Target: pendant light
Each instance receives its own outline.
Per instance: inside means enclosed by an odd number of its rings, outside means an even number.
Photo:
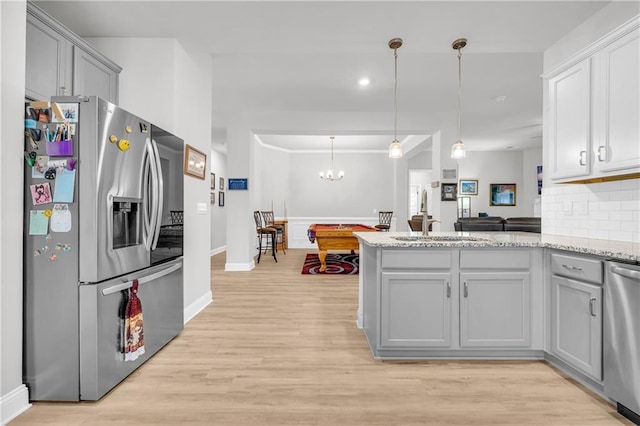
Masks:
[[[467,38],[461,38],[454,41],[452,44],[453,49],[458,50],[458,102],[457,125],[457,142],[451,146],[451,158],[456,159],[460,159],[466,157],[466,149],[461,139],[461,49],[467,45]]]
[[[333,148],[335,136],[330,136],[331,142],[331,167],[326,173],[321,171],[319,175],[321,179],[326,180],[332,181],[341,180],[344,176],[344,171],[339,171],[339,173],[337,177],[333,174],[334,165],[333,154]]]
[[[392,142],[389,147],[389,158],[395,158],[393,159],[401,158],[403,154],[403,148],[397,139],[397,49],[401,47],[403,43],[402,39],[398,38],[393,38],[388,43],[389,47],[394,50],[394,61],[395,65],[394,70],[394,138]]]

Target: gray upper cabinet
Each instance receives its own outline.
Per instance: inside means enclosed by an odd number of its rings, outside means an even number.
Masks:
[[[71,95],[72,51],[72,44],[68,39],[34,15],[30,13],[27,15],[26,38],[26,97],[35,100],[44,100],[56,95]]]
[[[122,68],[97,51],[86,42],[32,3],[27,2],[26,55],[26,97],[33,100],[47,100],[53,96],[67,95],[82,96],[97,95],[113,103],[118,104],[118,77]]]
[[[73,95],[95,95],[117,104],[118,96],[118,75],[110,68],[90,53],[75,45],[73,51]]]

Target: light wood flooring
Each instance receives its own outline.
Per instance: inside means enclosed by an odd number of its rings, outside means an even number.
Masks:
[[[97,403],[38,403],[10,424],[109,425],[117,424],[226,425],[589,425],[631,425],[608,404],[545,363],[534,361],[465,361],[383,362],[373,360],[363,334],[355,325],[358,276],[312,276],[299,274],[306,250],[288,250],[286,254],[278,253],[278,264],[267,254],[252,272],[224,272],[225,254],[212,257],[211,278],[214,302],[189,323],[181,334],[158,354]]]

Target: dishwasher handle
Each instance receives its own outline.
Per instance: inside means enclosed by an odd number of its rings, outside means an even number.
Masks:
[[[141,284],[152,281],[167,275],[181,268],[183,263],[179,263],[169,268],[165,269],[138,279],[138,283]],[[102,289],[102,295],[106,296],[130,288],[133,284],[133,280]]]
[[[616,266],[612,266],[610,270],[611,270],[611,272],[631,279],[640,280],[640,271],[638,271],[621,267]]]

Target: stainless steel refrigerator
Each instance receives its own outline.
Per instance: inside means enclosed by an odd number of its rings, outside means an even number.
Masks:
[[[29,389],[30,399],[67,401],[99,399],[165,345],[183,329],[183,262],[182,258],[183,176],[183,141],[147,121],[97,97],[61,97],[52,99],[51,105],[27,104],[25,126],[24,277],[24,379]],[[123,307],[135,279],[139,284],[138,297],[142,305],[145,354],[133,361],[125,361],[123,354]]]

